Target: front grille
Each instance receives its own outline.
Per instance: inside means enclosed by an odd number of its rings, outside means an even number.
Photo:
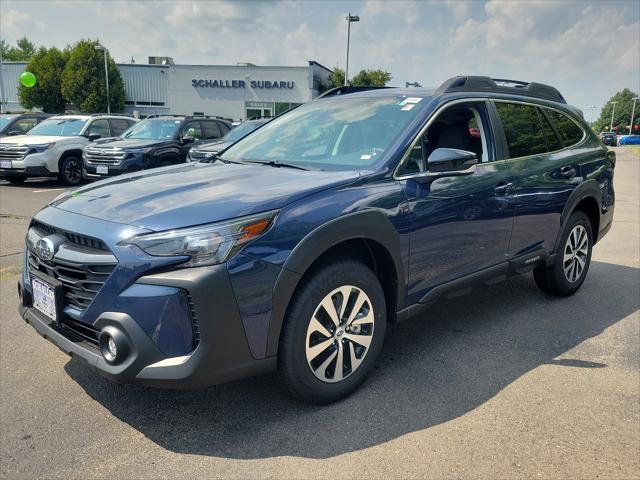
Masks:
[[[108,247],[100,240],[90,237],[70,232],[56,228],[38,221],[39,220],[33,220],[31,226],[38,234],[40,236],[44,236],[56,234],[64,235],[71,243],[81,246],[103,251],[109,251]]]
[[[27,146],[14,144],[5,144],[0,146],[0,160],[22,160],[26,155],[29,150]]]
[[[84,310],[92,301],[106,280],[115,268],[116,264],[90,264],[78,263],[54,259],[50,261],[45,261],[37,257],[37,256],[31,249],[28,254],[29,268],[46,274],[54,278],[62,283],[65,297],[65,303],[80,310]]]
[[[90,325],[76,321],[67,317],[63,321],[58,324],[63,331],[67,331],[96,346],[99,346],[99,331],[95,329]]]
[[[96,164],[117,165],[123,160],[124,160],[127,154],[121,148],[109,148],[87,147],[84,153],[84,157],[88,164]]]

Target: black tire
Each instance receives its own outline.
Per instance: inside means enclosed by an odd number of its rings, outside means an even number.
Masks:
[[[24,183],[26,179],[25,177],[5,177],[6,180],[12,184],[19,185]]]
[[[72,186],[77,185],[83,180],[82,171],[83,167],[82,160],[75,156],[71,155],[64,158],[60,163],[60,167],[58,175],[58,179],[62,184]]]
[[[593,236],[591,224],[586,214],[581,211],[576,211],[570,217],[566,224],[559,244],[555,262],[550,267],[539,267],[534,270],[534,278],[538,287],[544,292],[550,295],[557,296],[568,296],[577,292],[582,285],[587,275],[589,268],[591,259],[593,243]],[[584,261],[584,265],[578,274],[571,270],[571,264],[578,264],[580,260],[568,260],[565,264],[565,253],[571,256],[572,254],[569,237],[576,228],[579,233],[581,226],[584,230],[587,237],[586,255],[573,255],[573,257],[579,257]],[[574,272],[577,277],[572,282],[570,278],[572,274],[565,274],[565,268],[568,264],[570,272]]]
[[[386,304],[383,290],[374,273],[360,262],[349,260],[338,260],[310,273],[302,281],[291,301],[288,308],[281,335],[278,354],[278,370],[283,383],[294,396],[305,401],[318,404],[330,403],[351,394],[362,383],[373,366],[382,348],[386,327]],[[373,322],[363,326],[343,325],[332,331],[333,325],[328,315],[321,311],[320,303],[335,290],[345,286],[354,287],[346,297],[351,301],[344,309],[342,319],[346,321],[362,291],[368,299],[356,314],[367,313],[355,318],[373,318]],[[322,340],[317,343],[330,342],[329,346],[313,360],[308,360],[307,351],[317,337],[309,337],[308,330],[317,308],[327,326],[327,330],[334,335],[330,338],[321,336]],[[338,350],[342,350],[344,359],[341,371],[345,378],[329,383],[318,378],[321,367],[314,373],[310,364],[327,352],[331,353],[336,351],[335,363],[333,367],[333,377],[337,379]],[[360,351],[361,356],[354,370],[351,358],[345,359],[351,352],[364,348],[351,340],[354,334],[369,335],[370,341],[368,348]],[[335,293],[333,305],[338,301],[341,307],[344,296],[340,293]],[[323,371],[330,371],[333,361]],[[342,349],[338,348],[338,342],[342,342]],[[354,333],[354,328],[360,331]]]

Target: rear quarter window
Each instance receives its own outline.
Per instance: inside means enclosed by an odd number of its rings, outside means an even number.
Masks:
[[[584,135],[584,131],[568,116],[557,111],[548,109],[544,109],[547,115],[558,134],[565,148],[566,147],[574,145],[580,142]]]

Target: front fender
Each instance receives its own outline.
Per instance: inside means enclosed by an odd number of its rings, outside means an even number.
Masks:
[[[403,308],[406,294],[405,269],[403,265],[398,232],[387,216],[380,210],[371,209],[343,215],[318,227],[305,236],[295,247],[285,262],[282,270],[276,281],[273,291],[273,305],[269,330],[266,356],[276,355],[281,329],[288,306],[298,284],[304,274],[315,261],[319,257],[333,246],[346,241],[356,239],[363,239],[376,242],[384,247],[391,256],[397,275],[397,289],[398,309]]]

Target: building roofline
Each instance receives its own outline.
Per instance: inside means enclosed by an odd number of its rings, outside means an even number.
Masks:
[[[323,65],[316,61],[312,60],[308,60],[309,65],[316,65],[324,69],[330,73],[333,73],[333,70]]]

